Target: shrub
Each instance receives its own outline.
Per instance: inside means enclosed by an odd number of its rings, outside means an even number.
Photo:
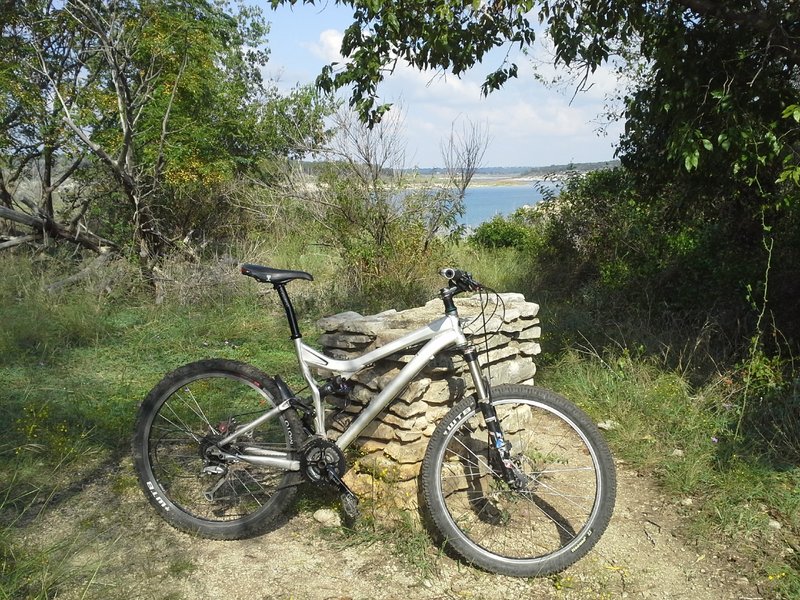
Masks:
[[[476,228],[475,232],[471,237],[471,241],[479,246],[486,248],[515,248],[521,250],[526,249],[530,244],[532,233],[528,226],[496,214],[490,221],[484,222]]]
[[[453,176],[442,186],[421,179],[403,167],[402,119],[388,118],[371,129],[354,119],[354,115],[342,111],[335,118],[336,133],[329,148],[318,150],[326,160],[315,165],[315,177],[311,178],[301,169],[287,165],[290,170],[276,184],[276,193],[288,203],[303,202],[305,213],[316,225],[316,236],[321,244],[332,249],[339,265],[339,282],[336,287],[343,290],[349,308],[404,308],[428,299],[434,274],[445,249],[444,238],[457,229],[457,216],[462,213],[464,181],[460,184]]]

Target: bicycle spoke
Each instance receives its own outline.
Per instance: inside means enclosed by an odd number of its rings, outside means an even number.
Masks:
[[[176,392],[176,397],[183,402],[183,404],[199,418],[201,422],[208,426],[213,434],[218,434],[219,432],[213,427],[200,406],[196,398],[189,387],[184,387],[183,391],[189,395],[192,401],[192,403],[186,401],[181,395]]]
[[[511,459],[522,475],[518,489],[506,483],[497,466],[487,455],[491,450],[482,416],[477,410],[462,417],[460,423],[450,425],[440,470],[436,476],[443,500],[452,520],[465,538],[493,556],[526,559],[544,557],[573,542],[589,523],[597,498],[596,465],[586,442],[570,422],[533,403],[500,403],[494,407],[511,454]],[[475,439],[474,432],[486,434],[487,440]]]
[[[169,499],[181,513],[202,521],[191,526],[192,530],[204,527],[203,522],[231,522],[243,520],[271,509],[275,499],[293,496],[295,476],[275,467],[260,464],[227,462],[225,458],[205,451],[236,428],[235,415],[255,412],[253,408],[264,405],[265,388],[254,385],[252,377],[226,373],[223,368],[222,372],[190,376],[188,380],[169,387],[152,418],[146,452],[152,474],[147,480],[160,482],[159,497]],[[255,455],[273,453],[291,455],[286,428],[289,422],[285,416],[254,429],[242,436],[243,448],[234,442],[229,450],[230,454],[251,452]],[[206,494],[210,494],[214,501],[209,501]],[[208,477],[219,472],[217,477]]]
[[[174,422],[164,415],[159,415],[159,418],[164,421],[165,421],[171,425],[173,429],[184,432],[190,435],[195,441],[199,442],[202,438],[198,435],[194,434],[188,426],[184,424],[181,426]],[[169,407],[170,411],[174,412],[171,407]],[[176,413],[175,417],[176,416],[180,420]]]

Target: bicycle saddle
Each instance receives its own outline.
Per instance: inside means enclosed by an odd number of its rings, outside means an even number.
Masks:
[[[274,285],[282,284],[297,279],[303,279],[313,281],[313,277],[308,273],[302,271],[284,270],[278,269],[252,264],[242,264],[239,271],[244,275],[252,277],[258,281],[264,283],[270,283]]]

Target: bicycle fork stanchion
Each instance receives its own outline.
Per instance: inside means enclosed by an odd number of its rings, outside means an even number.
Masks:
[[[511,443],[505,440],[500,424],[497,418],[497,412],[491,402],[491,395],[484,379],[478,359],[478,353],[474,347],[469,347],[462,353],[468,366],[476,389],[478,406],[484,418],[490,438],[489,459],[492,452],[497,452],[503,480],[513,488],[517,489],[525,487],[528,478],[524,474],[511,460]]]

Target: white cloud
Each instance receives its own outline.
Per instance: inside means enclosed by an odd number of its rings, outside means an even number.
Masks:
[[[321,59],[325,63],[342,62],[343,58],[340,52],[343,37],[343,33],[335,29],[327,29],[320,32],[318,39],[312,43],[303,44],[314,57]]]
[[[607,139],[597,134],[597,119],[603,108],[603,101],[584,96],[580,102],[571,103],[569,95],[555,93],[523,73],[519,79],[509,81],[504,88],[484,97],[480,90],[483,72],[476,70],[461,77],[433,77],[431,73],[422,73],[409,67],[402,67],[380,88],[384,100],[401,102],[405,108],[409,148],[417,148],[411,161],[422,166],[441,164],[439,146],[449,133],[451,125],[456,119],[468,119],[472,122],[487,125],[492,140],[484,162],[485,166],[534,165],[576,161],[608,160],[613,156],[613,142],[618,138],[619,128],[610,127]]]
[[[534,64],[544,78],[560,75],[552,66],[552,50],[538,44],[528,56],[519,54],[510,58],[519,65],[519,78],[511,80],[501,89],[484,98],[481,92],[482,78],[505,60],[502,52],[491,56],[485,67],[479,66],[459,77],[428,71],[421,71],[401,61],[379,88],[380,100],[397,103],[404,109],[408,146],[408,162],[422,166],[441,165],[440,144],[449,134],[452,123],[458,118],[487,125],[492,141],[484,161],[485,166],[529,166],[576,161],[608,160],[622,127],[618,124],[611,125],[605,138],[597,135],[598,117],[603,111],[607,96],[619,86],[613,67],[601,67],[592,77],[593,86],[572,101],[574,88],[552,89],[534,78]],[[314,30],[303,30],[298,21],[292,21],[296,31],[283,31],[288,49],[282,55],[273,47],[272,62],[286,67],[284,80],[291,73],[312,73],[303,83],[311,82],[325,64],[344,62],[340,52],[344,28],[332,27],[330,21]]]

